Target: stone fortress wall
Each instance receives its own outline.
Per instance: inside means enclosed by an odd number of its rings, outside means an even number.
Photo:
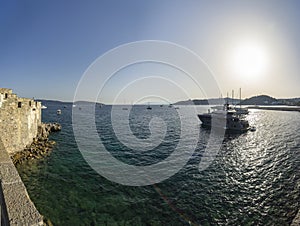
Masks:
[[[41,103],[37,102],[32,99],[18,97],[16,94],[13,94],[11,89],[0,88],[0,125],[1,137],[0,137],[7,152],[11,155],[16,152],[22,151],[26,146],[31,144],[33,140],[37,135],[38,130],[38,126],[41,125]]]
[[[23,151],[26,146],[32,143],[38,132],[38,128],[41,124],[41,103],[34,101],[33,99],[21,98],[14,94],[13,94],[11,89],[0,88],[0,214],[1,218],[0,225],[34,225],[41,226],[44,224],[42,214],[41,216],[34,204],[30,199],[25,186],[22,181],[10,157],[16,152]]]

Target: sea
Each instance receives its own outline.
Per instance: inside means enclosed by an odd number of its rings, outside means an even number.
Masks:
[[[220,143],[207,166],[200,170],[199,166],[204,160],[211,136],[211,131],[201,127],[197,114],[207,112],[209,106],[179,106],[178,110],[174,106],[156,105],[149,109],[142,105],[130,107],[122,106],[97,105],[92,113],[86,105],[74,106],[70,103],[52,102],[43,102],[48,107],[42,111],[42,122],[59,122],[62,126],[62,131],[50,135],[49,139],[57,142],[50,155],[41,160],[28,160],[17,168],[30,196],[40,213],[54,225],[290,225],[300,208],[300,112],[291,112],[251,109],[246,118],[255,129],[242,134],[224,134]],[[97,155],[99,144],[119,162],[138,167],[152,166],[164,162],[156,172],[158,180],[144,184],[126,182],[126,178],[120,183],[92,166],[79,146],[77,138],[74,134],[72,115],[76,111],[80,112],[81,124],[88,123],[93,113],[99,140],[84,138],[89,142],[88,150]],[[133,150],[125,141],[129,142],[133,135],[140,142],[156,143],[151,150]],[[176,168],[173,161],[168,164],[169,158],[179,145],[184,156],[177,155],[180,167]],[[128,115],[130,130],[122,131],[124,120],[118,120],[123,114]],[[88,135],[89,126],[82,126],[82,133]],[[131,172],[132,178],[138,178],[141,171]],[[111,175],[124,174],[115,167]],[[166,175],[166,171],[171,173],[160,181],[158,175]],[[168,171],[171,165],[177,169],[173,172]],[[57,115],[57,109],[61,109],[61,115]],[[187,130],[191,135],[183,137]],[[156,139],[155,131],[160,134]],[[112,118],[112,112],[118,115]],[[105,164],[104,158],[101,164]],[[164,132],[161,137],[162,128]]]

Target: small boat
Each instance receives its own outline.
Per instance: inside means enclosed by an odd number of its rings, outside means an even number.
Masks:
[[[228,109],[229,105],[225,103],[224,110],[218,110],[211,112],[203,114],[199,114],[198,117],[202,123],[202,127],[209,128],[218,128],[225,129],[226,132],[238,133],[242,133],[247,131],[252,128],[249,125],[248,121],[239,117],[238,116],[235,111],[229,110]]]
[[[122,110],[128,110],[128,109],[127,105],[124,106],[123,104]]]
[[[60,115],[61,114],[61,110],[59,108],[57,111],[57,115]]]
[[[76,107],[76,104],[73,104],[72,107]]]
[[[127,105],[128,107],[126,100],[124,98],[124,103],[122,109],[122,110],[126,110],[127,112],[128,108]]]
[[[41,109],[47,109],[47,108],[44,104],[43,106],[42,104]]]
[[[146,109],[149,110],[153,109],[152,108],[148,102],[148,105]]]

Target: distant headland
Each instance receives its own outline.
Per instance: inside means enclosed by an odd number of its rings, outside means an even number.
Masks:
[[[266,95],[260,95],[258,96],[254,96],[249,98],[243,99],[240,102],[240,99],[228,98],[229,97],[223,98],[219,98],[201,99],[197,99],[189,100],[179,101],[174,104],[178,105],[208,105],[212,104],[217,105],[227,102],[231,104],[252,105],[281,105],[296,106],[300,106],[300,98],[277,99],[273,97]]]

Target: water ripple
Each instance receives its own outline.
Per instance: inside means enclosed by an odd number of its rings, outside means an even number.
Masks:
[[[187,225],[191,224],[200,225],[289,225],[297,213],[300,206],[300,133],[300,114],[296,112],[256,111],[251,111],[247,118],[252,125],[256,126],[257,131],[239,135],[226,135],[222,147],[213,163],[206,170],[199,172],[198,166],[202,159],[209,136],[209,132],[200,128],[200,122],[190,118],[190,128],[200,130],[197,148],[187,164],[176,175],[161,183],[152,186],[136,187],[122,186],[109,181],[97,174],[86,164],[76,146],[71,125],[71,107],[68,106],[58,120],[55,110],[63,106],[52,105],[44,113],[44,121],[58,121],[63,124],[63,131],[50,137],[59,143],[50,157],[41,162],[29,163],[19,167],[19,171],[31,197],[41,213],[52,220],[55,225]],[[114,134],[109,122],[110,114],[110,107],[104,107],[96,110],[96,117],[98,133],[113,155],[128,164],[149,165],[160,161],[170,155],[180,140],[180,125],[177,113],[170,108],[157,106],[152,109],[152,113],[136,108],[129,114],[133,123],[131,128],[133,133],[140,139],[149,138],[149,121],[153,115],[163,117],[167,126],[167,133],[162,143],[154,150],[138,153],[123,145]],[[198,107],[198,112],[206,112],[206,107]],[[83,116],[92,112],[85,112],[82,108]],[[187,138],[186,149],[190,145]],[[188,112],[190,107],[185,107]],[[186,155],[183,149],[182,155]]]

